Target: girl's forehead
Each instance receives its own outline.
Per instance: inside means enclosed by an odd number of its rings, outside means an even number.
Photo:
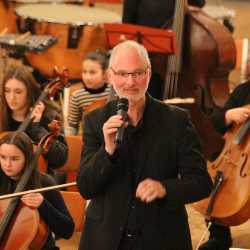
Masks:
[[[3,152],[7,151],[5,152],[11,152],[16,151],[14,152],[22,153],[22,151],[14,144],[13,144],[4,143],[0,144],[0,150],[1,152],[5,151]]]
[[[6,81],[5,86],[6,87],[12,88],[10,87],[17,88],[24,88],[24,89],[26,88],[25,84],[21,81],[17,79],[14,78],[10,78],[10,79]]]
[[[82,65],[85,66],[102,67],[101,66],[101,62],[97,61],[98,60],[87,59],[83,61]]]

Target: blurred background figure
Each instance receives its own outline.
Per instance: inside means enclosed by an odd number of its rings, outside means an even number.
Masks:
[[[104,105],[107,101],[111,92],[111,89],[107,82],[107,78],[106,71],[108,64],[108,58],[107,53],[98,51],[88,53],[82,63],[82,82],[81,89],[74,91],[71,96],[69,105],[68,124],[69,128],[67,134],[75,135],[81,132],[80,127],[84,114]]]

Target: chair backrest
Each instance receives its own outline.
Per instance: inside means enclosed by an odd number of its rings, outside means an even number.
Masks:
[[[74,231],[77,232],[81,232],[83,229],[84,222],[85,218],[86,200],[82,198],[82,197],[79,192],[60,191],[60,192],[62,195],[66,205],[73,219],[75,224],[75,228]]]
[[[65,137],[65,138],[68,145],[68,158],[64,166],[58,169],[61,172],[78,172],[80,164],[81,154],[81,152],[83,144],[82,140],[82,136],[78,135],[69,135]]]

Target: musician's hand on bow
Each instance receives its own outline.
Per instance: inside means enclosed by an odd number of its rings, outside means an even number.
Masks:
[[[165,187],[161,184],[161,182],[148,178],[139,183],[139,184],[136,191],[136,197],[138,198],[142,201],[148,203],[153,201],[158,198],[162,198],[166,195],[166,191]]]
[[[225,120],[227,125],[231,124],[233,122],[237,124],[241,124],[245,122],[250,116],[250,109],[245,107],[237,107],[239,108],[235,108],[227,110],[225,114]]]
[[[45,106],[43,102],[39,102],[33,109],[32,111],[32,115],[31,117],[33,118],[33,122],[40,122],[42,116],[45,109]]]
[[[43,195],[39,193],[31,193],[29,194],[24,195],[21,197],[21,201],[27,206],[32,208],[36,208],[40,207],[40,206],[42,203],[44,199]]]

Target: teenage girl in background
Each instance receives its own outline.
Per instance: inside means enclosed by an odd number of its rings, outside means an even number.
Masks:
[[[99,51],[91,52],[87,54],[82,63],[82,80],[83,88],[75,91],[72,95],[70,100],[68,120],[69,130],[69,134],[75,135],[79,133],[79,126],[82,122],[82,119],[85,113],[87,113],[90,106],[97,104],[96,106],[97,107],[103,106],[109,98],[110,93],[111,89],[107,82],[107,77],[106,72],[108,65],[108,58],[106,53]]]

